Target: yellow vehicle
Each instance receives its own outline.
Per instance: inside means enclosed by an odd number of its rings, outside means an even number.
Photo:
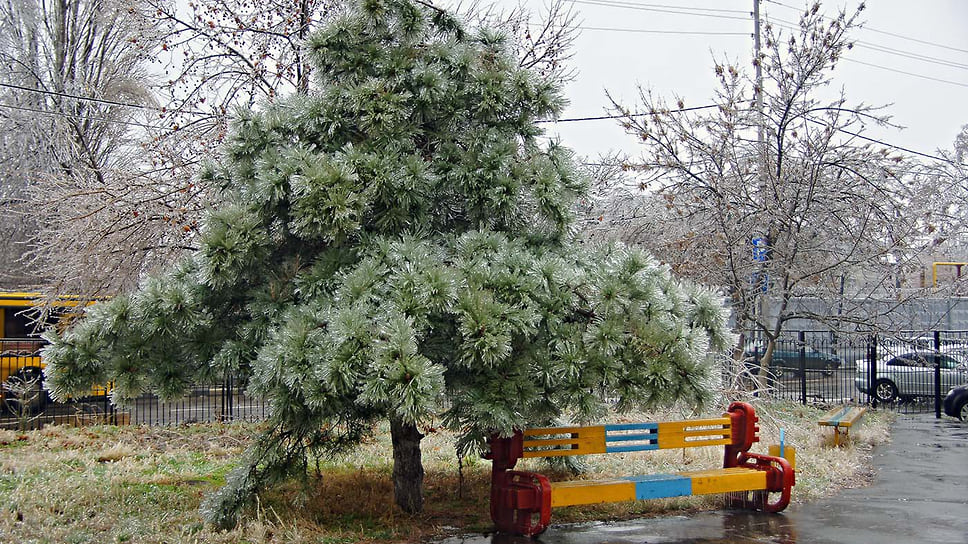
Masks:
[[[38,293],[18,292],[0,292],[0,329],[2,333],[0,340],[0,393],[8,408],[18,412],[40,410],[48,403],[49,397],[43,386],[43,362],[39,353],[45,342],[39,335],[47,327],[68,321],[71,316],[76,315],[76,307],[83,303],[76,297],[59,297],[54,304],[56,310],[42,322],[36,322],[30,311],[44,296]],[[105,388],[94,388],[92,396],[106,394]]]

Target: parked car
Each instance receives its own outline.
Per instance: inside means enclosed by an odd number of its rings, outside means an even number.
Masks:
[[[880,402],[887,403],[919,397],[934,395],[935,390],[934,379],[934,364],[935,356],[939,358],[942,392],[951,388],[968,382],[968,364],[962,356],[951,353],[936,353],[930,350],[917,350],[884,357],[876,361],[875,366],[876,381],[871,393],[869,373],[871,367],[866,360],[858,363],[858,371],[855,378],[855,386],[860,392],[872,395]]]
[[[947,394],[943,402],[944,412],[950,416],[959,418],[960,420],[968,422],[968,383],[951,389]]]
[[[799,373],[801,367],[800,358],[801,354],[799,349],[785,349],[775,348],[769,367],[770,372],[778,378],[788,373],[794,375]],[[820,371],[826,376],[832,375],[843,363],[842,359],[834,355],[823,353],[813,348],[807,347],[804,352],[805,370],[810,371]],[[765,350],[751,350],[746,352],[746,362],[753,372],[758,373],[760,360]]]

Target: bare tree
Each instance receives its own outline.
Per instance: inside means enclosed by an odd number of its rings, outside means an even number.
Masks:
[[[577,16],[571,5],[562,0],[550,0],[539,15],[520,4],[509,10],[500,10],[493,4],[483,4],[475,0],[457,9],[465,17],[503,31],[513,38],[514,51],[518,58],[520,67],[529,69],[547,81],[565,83],[574,79],[577,75],[577,70],[568,63],[573,55],[573,48],[578,30]]]
[[[947,292],[963,296],[968,289],[968,277],[962,273],[968,258],[968,124],[955,137],[952,148],[938,151],[938,156],[920,165],[916,171],[922,191],[936,201],[937,205],[930,209],[931,214],[925,217],[924,231],[934,247],[931,267],[925,262],[925,280],[934,291],[943,293]],[[951,262],[955,263],[942,268],[941,275],[934,261]],[[943,277],[941,282],[936,281],[939,274]],[[955,274],[946,273],[954,269]]]
[[[128,144],[99,155],[106,160],[87,176],[67,175],[61,170],[44,171],[43,182],[31,184],[29,217],[43,217],[43,222],[21,230],[35,233],[31,264],[49,293],[66,292],[94,295],[116,292],[132,286],[144,273],[197,246],[196,229],[205,211],[219,200],[219,184],[193,176],[199,162],[217,158],[219,146],[226,136],[228,120],[236,107],[258,108],[284,94],[312,92],[312,73],[302,43],[317,26],[340,11],[339,2],[319,0],[274,0],[256,3],[240,0],[200,0],[188,3],[146,0],[119,13],[113,32],[124,36],[125,54],[140,62],[150,60],[151,75],[162,77],[152,83],[154,103],[141,95],[114,99],[154,107],[134,108],[74,99],[70,103],[109,109],[113,117],[97,115]],[[551,4],[545,22],[533,23],[534,17],[522,9],[493,16],[515,41],[521,65],[535,69],[546,79],[559,81],[569,76],[565,62],[574,32],[572,15],[558,2]],[[19,15],[10,17],[8,27],[22,33],[32,19]],[[25,38],[7,49],[25,55],[28,42]],[[117,0],[88,0],[89,4],[108,7]],[[103,93],[94,80],[86,88]],[[51,161],[38,156],[38,165],[50,165]],[[53,18],[38,6],[39,17]],[[481,9],[476,16],[491,16]],[[50,132],[40,128],[32,134]],[[140,63],[134,73],[143,73]]]
[[[19,221],[22,225],[14,253],[24,253],[29,231],[55,226],[62,217],[30,202],[32,191],[53,181],[79,188],[108,184],[117,171],[127,169],[132,151],[128,143],[134,126],[130,107],[149,102],[143,52],[131,47],[132,37],[150,38],[151,30],[141,25],[128,4],[109,0],[57,1],[25,0],[0,4],[0,85],[0,122],[3,134],[3,184],[6,221]],[[21,272],[16,280],[20,284],[36,284],[51,278]],[[34,264],[41,265],[43,257],[34,254]]]
[[[303,44],[313,30],[339,10],[339,0],[269,0],[265,2],[251,2],[244,0],[202,0],[186,3],[167,0],[147,0],[149,21],[165,33],[156,57],[157,68],[164,75],[157,88],[165,105],[164,123],[177,131],[180,140],[191,138],[201,154],[210,154],[225,137],[227,120],[237,106],[251,109],[285,94],[309,92],[313,73]]]
[[[756,330],[768,343],[765,365],[785,324],[795,318],[831,319],[851,328],[866,327],[872,318],[850,302],[888,294],[896,299],[903,295],[904,277],[920,266],[919,257],[930,245],[921,219],[936,204],[919,193],[910,174],[913,164],[863,135],[866,126],[889,124],[880,109],[863,104],[849,105],[843,92],[826,100],[836,64],[850,46],[849,31],[857,26],[859,11],[826,19],[816,3],[803,14],[798,27],[787,32],[765,24],[765,49],[755,61],[762,67],[762,81],[731,64],[716,62],[715,69],[719,84],[714,105],[689,109],[680,98],[669,102],[643,90],[638,111],[615,103],[627,130],[643,142],[646,161],[632,165],[647,186],[647,220],[627,221],[630,237],[650,247],[680,274],[728,290],[739,328]],[[812,314],[790,303],[802,297],[818,297],[839,305],[833,316]]]

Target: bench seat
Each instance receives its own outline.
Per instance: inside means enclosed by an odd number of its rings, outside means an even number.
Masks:
[[[662,498],[767,489],[767,481],[766,472],[748,467],[734,467],[730,468],[680,472],[673,474],[659,474],[602,480],[585,480],[552,482],[551,506],[555,507]]]
[[[850,406],[834,407],[826,413],[817,421],[820,426],[834,427],[834,444],[839,446],[841,443],[841,437],[847,438],[850,428],[854,425],[859,422],[867,410],[867,407]]]

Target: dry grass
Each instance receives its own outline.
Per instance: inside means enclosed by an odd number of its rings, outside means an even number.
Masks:
[[[403,514],[393,506],[388,433],[383,429],[348,458],[322,463],[321,477],[282,486],[264,494],[245,522],[233,531],[218,532],[202,524],[197,509],[204,494],[217,488],[258,427],[253,424],[159,428],[133,427],[49,428],[25,433],[0,432],[0,542],[276,543],[413,542],[448,533],[488,530],[489,461],[465,459],[462,486],[450,434],[432,432],[423,441],[426,511],[417,517]],[[830,431],[821,432],[816,423],[821,410],[782,403],[759,407],[762,441],[758,451],[775,442],[782,427],[788,443],[797,447],[798,483],[793,495],[796,502],[815,500],[844,487],[862,486],[871,480],[870,460],[872,447],[887,440],[892,413],[868,413],[847,447],[833,448],[826,444]],[[714,467],[721,463],[722,448],[708,447],[637,454],[592,456],[586,459],[590,475],[643,474]],[[665,500],[555,510],[555,522],[625,518],[721,507],[715,497],[689,497]],[[683,419],[679,413],[641,415],[641,420]],[[547,472],[547,468],[537,462],[523,464]]]

